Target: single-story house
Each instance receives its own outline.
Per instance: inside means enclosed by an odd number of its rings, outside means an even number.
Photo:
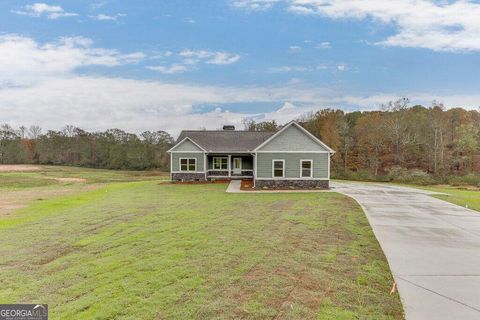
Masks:
[[[335,153],[332,149],[293,120],[276,132],[264,132],[238,131],[232,126],[224,126],[223,130],[186,130],[182,131],[175,145],[169,150],[171,161],[171,181],[184,181],[191,180],[200,181],[216,179],[253,179],[255,188],[271,187],[276,188],[294,187],[299,188],[328,188],[330,177],[330,157]]]

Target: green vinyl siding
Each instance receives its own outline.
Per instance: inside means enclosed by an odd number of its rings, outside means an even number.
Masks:
[[[172,161],[172,166],[171,170],[174,171],[180,171],[179,164],[179,159],[182,158],[196,158],[197,160],[197,172],[204,172],[204,153],[200,153],[196,152],[192,153],[186,152],[173,152],[171,153]]]
[[[202,151],[203,153],[203,150],[189,140],[187,139],[177,145],[171,150],[177,152],[189,151],[193,151],[197,152],[198,151]]]
[[[328,179],[328,169],[329,153],[284,153],[281,152],[277,153],[257,153],[257,178],[272,178],[272,159],[285,160],[285,178],[297,178],[301,179],[300,170],[300,160],[313,160],[313,178],[319,178]]]
[[[315,141],[308,135],[295,125],[291,125],[265,145],[258,151],[327,151],[327,149],[322,146]]]

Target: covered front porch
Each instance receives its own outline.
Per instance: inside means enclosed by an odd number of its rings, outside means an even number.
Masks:
[[[253,163],[254,163],[252,155],[247,153],[231,154],[223,154],[220,153],[216,154],[206,154],[207,179],[234,179],[253,178],[254,172]]]

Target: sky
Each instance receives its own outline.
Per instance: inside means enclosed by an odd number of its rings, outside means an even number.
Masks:
[[[68,124],[92,131],[118,128],[133,132],[164,129],[176,136],[181,129],[219,128],[224,124],[233,124],[242,129],[242,119],[287,121],[323,108],[339,108],[346,111],[379,109],[385,102],[407,96],[413,104],[431,105],[433,101],[444,103],[447,108],[458,107],[477,109],[480,104],[480,1],[414,0],[204,0],[45,1],[1,0],[0,5],[0,122],[15,126],[36,124],[45,129],[60,129]]]

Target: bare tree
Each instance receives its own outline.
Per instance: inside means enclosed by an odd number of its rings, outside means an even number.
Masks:
[[[30,139],[34,139],[34,140],[38,139],[41,134],[42,130],[40,126],[36,125],[31,125],[28,130],[28,135]]]

